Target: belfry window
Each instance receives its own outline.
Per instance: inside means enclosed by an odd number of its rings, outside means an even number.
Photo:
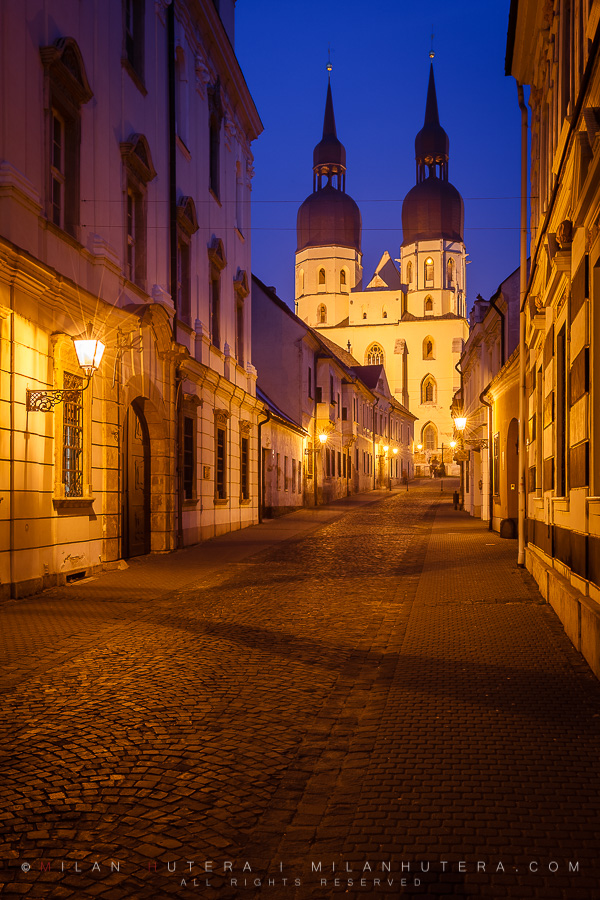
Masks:
[[[425,315],[432,314],[433,312],[433,299],[429,296],[425,298],[424,309]]]
[[[427,285],[433,284],[434,278],[434,265],[432,257],[428,257],[425,261],[424,267],[425,283]]]
[[[325,285],[326,281],[325,272],[324,268],[319,269],[318,278],[318,284],[321,285]]]
[[[436,400],[436,382],[432,375],[427,375],[423,380],[421,386],[421,404],[430,403],[434,403]]]
[[[434,342],[432,337],[428,336],[423,340],[423,359],[434,359]]]
[[[406,280],[407,284],[411,284],[412,282],[412,261],[407,262],[406,275]]]
[[[454,279],[455,265],[454,259],[450,258],[447,263],[447,285],[451,287],[454,283]]]

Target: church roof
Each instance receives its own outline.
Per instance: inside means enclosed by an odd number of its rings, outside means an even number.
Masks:
[[[358,366],[358,361],[353,357],[351,353],[333,342],[320,331],[315,331],[319,338],[326,347],[329,350],[346,366],[352,368]]]
[[[340,142],[337,136],[333,106],[331,86],[329,81],[327,91],[322,139],[315,147],[313,153],[313,167],[326,164],[338,165],[345,168],[346,164],[346,153],[344,145]]]
[[[375,270],[373,277],[366,287],[366,290],[383,289],[401,289],[401,276],[395,263],[391,258],[389,252],[385,251],[380,260]]]

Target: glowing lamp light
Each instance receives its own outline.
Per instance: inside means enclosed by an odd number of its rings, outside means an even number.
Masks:
[[[387,445],[386,444],[383,448],[384,452],[387,453],[389,449],[389,446]]]
[[[393,449],[393,453],[396,454],[398,453],[398,448],[396,447],[394,448]]]
[[[319,435],[319,441],[322,443],[320,444],[325,444],[327,441],[327,434],[323,433],[322,433],[320,434]]]
[[[89,379],[99,366],[106,346],[99,340],[87,339],[74,339],[73,341],[79,364],[82,369]]]
[[[423,445],[422,444],[419,444],[418,443],[417,448],[420,452],[423,448]]]
[[[454,419],[455,426],[457,430],[462,431],[466,428],[467,418],[463,416],[461,416]]]
[[[457,446],[457,442],[453,440],[450,443],[451,448],[453,449]]]

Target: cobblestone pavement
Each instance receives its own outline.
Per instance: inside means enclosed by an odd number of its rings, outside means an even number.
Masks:
[[[59,898],[291,898],[346,896],[559,898],[585,900],[600,897],[600,688],[527,573],[515,565],[515,542],[503,540],[452,507],[436,484],[424,482],[408,491],[314,513],[305,512],[178,554],[23,601],[1,604],[0,727],[0,893],[4,896]]]

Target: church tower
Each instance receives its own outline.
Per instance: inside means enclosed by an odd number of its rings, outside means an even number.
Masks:
[[[328,81],[322,139],[313,150],[313,191],[300,206],[297,217],[297,244],[295,274],[296,313],[310,325],[337,325],[349,316],[349,292],[360,286],[362,276],[361,229],[361,216],[357,204],[346,192],[346,152],[336,133],[331,86]]]
[[[466,319],[466,255],[463,240],[464,207],[461,195],[448,180],[449,139],[439,120],[433,68],[431,63],[426,103],[425,122],[415,139],[416,183],[403,200],[402,215],[403,240],[401,248],[401,276],[406,288],[406,311],[417,317],[429,316],[436,317],[450,313]]]

